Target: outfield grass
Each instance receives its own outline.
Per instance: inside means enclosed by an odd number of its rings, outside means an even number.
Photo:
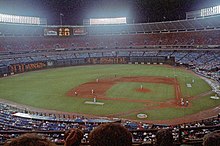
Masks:
[[[69,97],[65,94],[73,88],[81,84],[91,81],[95,81],[96,78],[110,78],[115,76],[115,73],[118,77],[141,76],[153,76],[176,77],[180,84],[182,93],[184,97],[197,95],[207,91],[211,90],[207,83],[198,77],[184,70],[176,68],[176,69],[164,66],[142,65],[95,65],[91,66],[81,66],[60,68],[29,72],[0,79],[0,98],[10,100],[22,104],[28,105],[39,108],[50,109],[69,112],[99,115],[103,116],[110,114],[115,114],[121,112],[143,108],[144,104],[140,103],[131,103],[123,101],[101,101],[106,104],[103,106],[85,105],[84,100],[92,100],[90,99],[81,99],[73,97]],[[122,94],[124,95],[113,95],[121,93],[113,88],[108,91],[109,98],[129,96],[126,95],[127,91]],[[168,95],[173,98],[173,90],[169,89],[165,89],[170,87],[165,87],[161,87],[160,91],[163,92],[163,88],[165,91],[164,95]],[[155,113],[159,111],[160,115],[156,114],[152,119],[163,119],[166,117],[160,116],[167,110],[155,110]],[[192,88],[187,88],[185,84],[191,82],[191,78],[196,81],[192,84]],[[203,105],[198,109],[193,106],[191,114],[199,111],[197,110],[203,110]],[[129,83],[129,86],[125,87],[121,83],[121,90],[131,89],[134,87],[128,87],[133,85]],[[172,112],[172,118],[181,116],[174,109]],[[129,97],[132,98],[144,98],[140,94],[133,92],[132,94],[137,97]],[[160,97],[157,99],[163,101],[168,96]],[[205,108],[213,107],[213,105],[206,104]],[[116,90],[112,94],[111,90]],[[156,100],[155,96],[152,100]],[[154,87],[154,84],[150,85]]]

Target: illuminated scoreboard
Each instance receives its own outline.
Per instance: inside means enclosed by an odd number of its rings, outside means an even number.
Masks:
[[[88,25],[86,24],[91,25],[109,25],[113,24],[111,25],[115,24],[113,25],[118,24],[126,24],[127,22],[126,17],[121,17],[117,18],[94,18],[88,19],[87,21],[83,21],[87,23],[83,23],[85,24]]]
[[[62,28],[64,27],[58,29],[58,35],[61,36],[70,36],[71,32],[70,34],[70,28]]]
[[[201,15],[202,17],[207,16],[215,15],[220,14],[220,5],[218,6],[211,7],[209,8],[201,9]]]
[[[83,27],[47,27],[49,28],[45,28],[44,31],[44,36],[56,36],[65,37],[77,35],[86,35],[86,29]]]
[[[45,28],[44,31],[44,35],[47,36],[68,36],[72,35],[71,30],[71,28],[65,27],[61,27],[57,28],[59,27],[54,28],[52,27],[48,27],[50,28]]]

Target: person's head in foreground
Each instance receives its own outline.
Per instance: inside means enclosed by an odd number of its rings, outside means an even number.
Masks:
[[[220,131],[214,131],[216,132],[212,132],[210,133],[205,135],[203,141],[203,146],[220,146]]]
[[[173,138],[172,131],[171,131],[168,129],[163,129],[159,130],[156,134],[156,146],[172,146],[173,144]]]
[[[108,124],[103,124],[99,126],[95,129],[89,134],[89,142],[90,146],[131,146],[132,144],[132,136],[130,132],[124,127],[121,124],[117,123],[106,123]]]
[[[24,134],[16,138],[14,138],[8,141],[3,145],[5,146],[56,146],[56,145],[45,138],[43,138],[41,137],[36,134]]]
[[[64,135],[64,138],[65,142],[64,146],[79,146],[81,144],[81,140],[83,137],[83,132],[81,130],[77,129],[71,129],[67,131],[66,131]]]

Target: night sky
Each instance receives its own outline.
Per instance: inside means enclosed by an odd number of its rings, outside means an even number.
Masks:
[[[0,13],[14,14],[19,15],[31,16],[35,16],[47,18],[49,24],[56,25],[60,23],[59,17],[61,12],[63,15],[63,24],[70,25],[82,25],[83,19],[87,18],[114,17],[127,17],[130,24],[131,23],[141,23],[163,21],[167,21],[181,19],[185,19],[185,12],[195,10],[212,6],[220,5],[220,0],[0,0]]]

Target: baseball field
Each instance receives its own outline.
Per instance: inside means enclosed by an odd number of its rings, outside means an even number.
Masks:
[[[93,65],[89,66],[78,66],[61,68],[49,69],[24,73],[0,79],[0,98],[21,105],[46,110],[52,110],[90,116],[113,117],[137,120],[153,121],[157,122],[162,121],[169,121],[174,119],[179,120],[184,119],[188,116],[193,120],[195,120],[192,115],[198,118],[198,115],[202,116],[202,111],[210,110],[220,105],[220,101],[211,99],[209,98],[215,94],[211,92],[211,89],[207,83],[199,77],[190,71],[182,68],[177,68],[164,65]],[[142,119],[138,119],[137,114],[146,114],[148,118]],[[102,103],[102,105],[96,104],[85,104],[86,101],[94,102],[94,97],[97,103]]]

